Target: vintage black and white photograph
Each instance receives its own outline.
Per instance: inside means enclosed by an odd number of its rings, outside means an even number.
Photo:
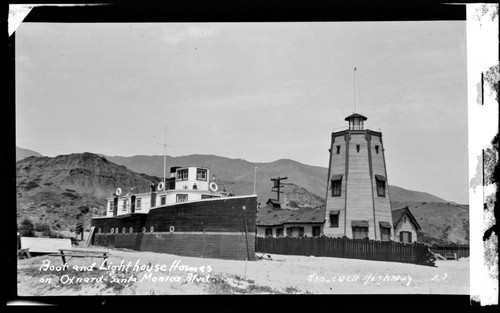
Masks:
[[[467,20],[405,20],[399,21],[177,22],[21,22],[15,30],[15,106],[17,237],[17,295],[34,296],[328,294],[471,295],[469,194],[471,185],[469,165],[468,55]],[[498,20],[498,14],[485,13],[478,18]]]

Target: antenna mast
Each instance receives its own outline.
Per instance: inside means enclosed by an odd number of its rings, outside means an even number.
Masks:
[[[356,72],[357,68],[355,66],[354,69],[354,98],[355,102],[354,100],[354,109],[355,107],[354,113],[358,112],[357,111],[357,79]]]
[[[164,126],[164,160],[163,178],[163,184],[165,187],[166,190],[166,155],[167,151],[166,136],[167,129],[166,131],[166,126]]]

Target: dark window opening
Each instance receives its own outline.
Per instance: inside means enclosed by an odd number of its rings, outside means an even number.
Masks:
[[[400,242],[409,243],[413,242],[412,241],[412,233],[407,231],[401,231],[400,234]]]
[[[276,236],[279,237],[283,237],[283,228],[277,228],[276,231]]]
[[[313,226],[312,229],[312,236],[315,237],[319,237],[321,234],[321,227],[319,226]]]
[[[375,150],[377,155],[379,152],[379,146],[377,145],[375,145]]]
[[[353,235],[353,239],[363,239],[368,238],[368,227],[353,226],[352,229]]]
[[[271,228],[266,228],[265,231],[265,237],[272,236],[273,236],[273,229]]]
[[[337,213],[330,213],[330,227],[334,228],[338,228],[339,226],[339,214]]]
[[[287,236],[292,237],[300,237],[304,236],[304,227],[288,227],[286,230]]]
[[[385,197],[385,193],[386,187],[385,181],[379,180],[377,177],[376,179],[377,191],[377,195],[380,197]]]
[[[342,146],[338,145],[336,147],[336,154],[340,154],[340,151],[341,147]]]
[[[389,241],[390,239],[391,230],[390,228],[386,228],[382,227],[380,228],[381,234],[381,240],[384,241]]]
[[[332,180],[331,182],[332,196],[335,197],[340,197],[341,195],[341,184],[342,180],[340,179],[338,180]]]
[[[166,203],[166,196],[161,196],[160,199],[160,205],[165,205]]]
[[[356,149],[359,154],[360,150],[360,145],[358,144],[357,143],[356,148]]]

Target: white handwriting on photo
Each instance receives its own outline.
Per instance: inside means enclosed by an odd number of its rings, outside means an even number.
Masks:
[[[306,281],[314,283],[362,283],[365,287],[369,284],[376,284],[378,285],[390,283],[401,283],[406,286],[410,286],[412,279],[411,275],[407,274],[403,275],[396,275],[385,273],[387,274],[370,273],[363,275],[357,274],[347,275],[327,276],[319,275],[314,273],[307,276]],[[439,274],[434,274],[430,280],[434,282],[439,282],[443,281],[447,279],[447,273],[441,275]]]
[[[57,281],[63,284],[92,283],[106,282],[115,283],[146,282],[150,283],[165,282],[176,282],[180,283],[193,282],[209,282],[210,274],[213,269],[211,265],[195,266],[190,266],[185,264],[181,264],[181,258],[173,261],[171,265],[161,264],[141,264],[139,259],[135,262],[122,260],[119,264],[114,264],[106,260],[99,264],[93,263],[87,266],[73,265],[66,263],[62,265],[51,264],[50,260],[44,260],[39,268],[39,271],[53,274],[54,272],[62,274]],[[97,276],[91,277],[86,276],[82,277],[78,272],[96,272]],[[43,277],[39,279],[39,283],[52,283],[52,277]],[[66,274],[69,269],[76,271],[76,274]],[[103,275],[102,271],[108,272]],[[137,276],[133,273],[140,274]]]

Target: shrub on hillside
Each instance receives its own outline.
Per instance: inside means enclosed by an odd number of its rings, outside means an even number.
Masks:
[[[34,227],[34,230],[37,232],[41,232],[42,234],[42,236],[50,237],[51,235],[51,228],[49,224],[45,223],[36,223]]]
[[[18,229],[21,237],[34,237],[35,235],[34,230],[34,226],[30,219],[25,218],[21,223]]]
[[[82,206],[78,207],[78,210],[83,214],[87,214],[89,211],[89,207],[85,206]]]

